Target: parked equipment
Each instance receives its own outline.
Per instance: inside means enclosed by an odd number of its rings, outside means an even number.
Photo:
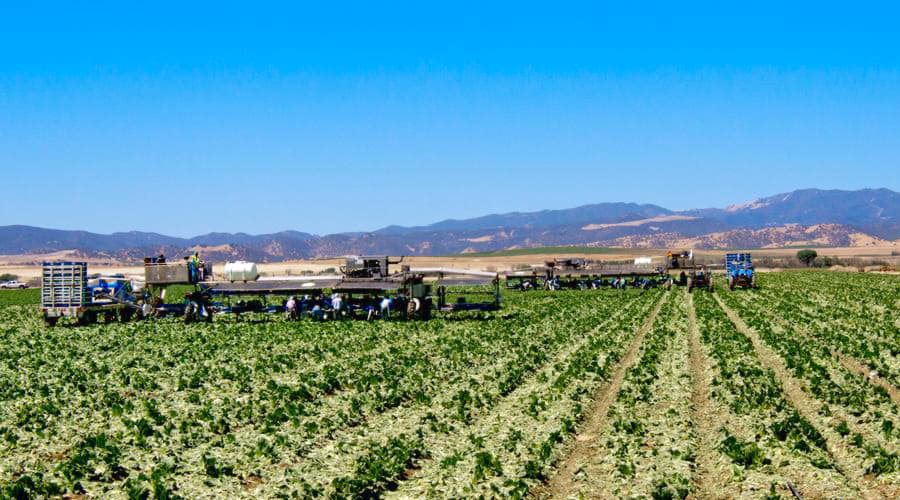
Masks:
[[[728,253],[725,260],[726,273],[729,289],[733,291],[736,287],[745,288],[757,288],[756,277],[750,253]]]
[[[76,318],[81,325],[93,323],[101,316],[107,321],[119,320],[128,321],[139,308],[132,293],[133,285],[129,279],[114,277],[100,277],[94,280],[88,280],[87,262],[43,262],[42,267],[41,296],[41,313],[46,326],[55,326],[60,318],[67,317]]]

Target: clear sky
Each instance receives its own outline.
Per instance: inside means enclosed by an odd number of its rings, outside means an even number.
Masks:
[[[288,229],[324,233],[375,229],[390,224],[414,225],[499,212],[563,208],[604,201],[648,202],[676,209],[725,205],[804,187],[841,188],[885,187],[900,191],[900,10],[894,3],[762,2],[538,2],[410,2],[318,3],[212,2],[3,2],[0,20],[0,223],[109,232],[135,229],[184,236],[216,231],[261,233]]]

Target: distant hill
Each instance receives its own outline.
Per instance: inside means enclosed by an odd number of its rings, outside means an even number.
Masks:
[[[81,231],[68,231],[17,225],[0,227],[0,255],[40,254],[75,249],[83,255],[121,260],[135,260],[154,254],[181,255],[198,250],[212,260],[245,259],[264,262],[358,254],[434,255],[573,245],[600,247],[651,247],[744,248],[804,245],[851,246],[900,245],[900,194],[887,189],[866,189],[855,191],[806,189],[776,195],[726,207],[675,211],[651,204],[619,203],[600,203],[568,209],[495,214],[469,219],[451,219],[416,227],[390,226],[372,232],[342,233],[322,236],[296,231],[257,235],[241,233],[211,233],[191,238],[178,238],[160,234],[135,231],[105,235]]]
[[[649,218],[662,215],[670,215],[674,213],[662,207],[648,204],[622,203],[599,203],[569,209],[551,210],[544,210],[536,212],[514,212],[502,214],[495,214],[464,220],[449,219],[425,226],[412,227],[390,226],[374,231],[379,234],[407,234],[415,232],[461,231],[469,230],[515,228],[540,228],[552,226],[568,226],[595,223],[608,223]]]
[[[786,224],[814,225],[831,223],[852,226],[881,238],[890,239],[900,238],[900,193],[881,188],[854,191],[805,189],[754,200],[748,203],[730,206],[723,209],[709,209],[688,211],[684,214],[716,219],[736,227],[758,228]]]

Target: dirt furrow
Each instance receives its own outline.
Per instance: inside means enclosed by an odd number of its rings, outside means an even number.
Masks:
[[[851,486],[861,493],[862,498],[873,499],[882,498],[864,477],[864,473],[856,464],[840,437],[830,428],[822,424],[818,415],[819,404],[805,392],[800,381],[794,378],[789,372],[783,360],[762,341],[757,333],[752,329],[729,307],[718,296],[714,295],[715,300],[738,330],[750,339],[760,360],[765,367],[774,371],[783,388],[786,398],[806,420],[810,422],[826,440],[828,450],[841,472],[848,480]]]
[[[877,371],[853,358],[844,355],[833,350],[832,354],[837,356],[844,368],[851,372],[863,376],[870,384],[881,387],[887,392],[891,399],[896,405],[900,406],[900,390],[892,384],[879,376]]]
[[[698,441],[697,454],[697,464],[693,480],[696,486],[696,498],[725,498],[729,496],[725,490],[729,471],[716,466],[720,454],[716,449],[717,444],[718,428],[725,420],[711,403],[709,364],[703,347],[696,317],[692,294],[687,294],[687,311],[689,331],[690,363],[690,370],[693,386],[692,402],[693,412],[692,420],[696,428]]]
[[[601,433],[606,424],[606,418],[610,407],[617,397],[625,375],[638,357],[643,340],[652,327],[658,314],[669,295],[664,293],[651,313],[635,334],[626,353],[619,362],[609,383],[595,394],[594,405],[586,411],[587,418],[580,427],[572,446],[567,455],[559,462],[556,473],[545,487],[536,491],[536,497],[565,498],[577,487],[572,479],[583,463],[587,461],[593,452],[591,445]]]
[[[863,376],[869,384],[883,388],[888,394],[891,399],[896,405],[900,406],[900,389],[880,376],[877,371],[866,363],[859,361],[853,357],[835,349],[830,349],[832,356],[839,360],[842,366],[850,372]],[[815,340],[813,335],[811,335],[808,327],[800,327],[790,324],[782,318],[772,318],[775,323],[788,331],[801,335],[808,339]]]

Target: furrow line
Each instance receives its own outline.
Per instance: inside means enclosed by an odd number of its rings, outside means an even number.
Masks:
[[[729,307],[724,303],[718,295],[714,295],[715,300],[738,330],[750,339],[758,356],[763,365],[772,370],[782,385],[785,396],[803,417],[813,425],[826,441],[828,450],[838,466],[841,472],[848,480],[853,488],[859,491],[863,498],[872,499],[881,497],[873,495],[873,489],[864,476],[863,471],[856,467],[850,453],[842,443],[839,436],[831,429],[821,423],[818,416],[817,403],[804,392],[801,382],[790,375],[784,361],[762,341],[757,333],[752,329]]]
[[[637,358],[646,335],[652,327],[659,312],[670,294],[664,294],[648,317],[638,330],[630,344],[626,353],[619,362],[613,376],[610,380],[609,384],[599,391],[594,400],[595,404],[589,409],[586,420],[580,428],[573,443],[573,447],[557,467],[557,472],[540,494],[549,496],[553,498],[564,498],[572,492],[575,486],[573,479],[575,473],[590,455],[592,451],[591,444],[601,433],[607,423],[606,418],[610,407],[617,397],[625,375]]]

